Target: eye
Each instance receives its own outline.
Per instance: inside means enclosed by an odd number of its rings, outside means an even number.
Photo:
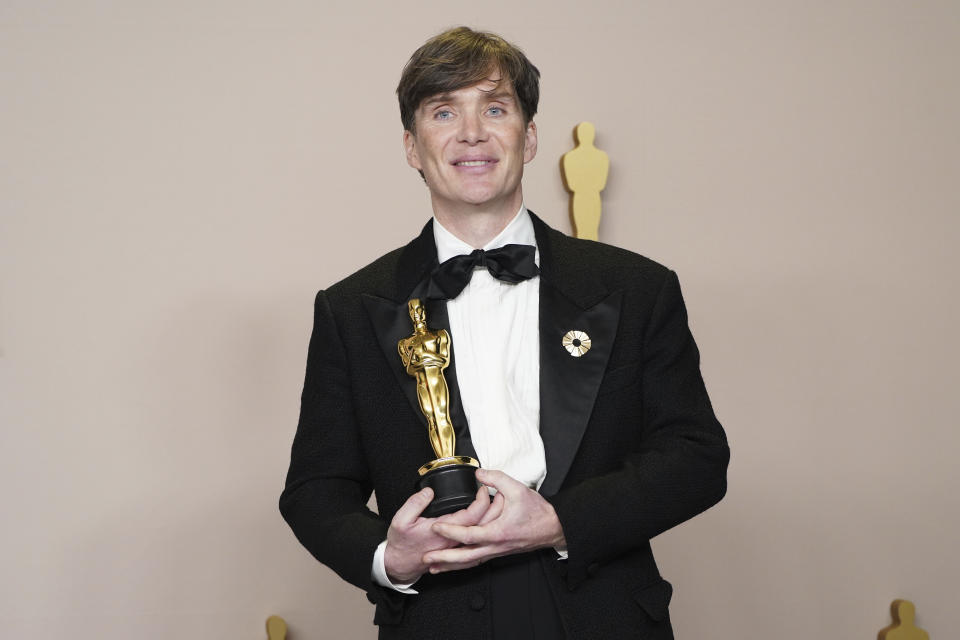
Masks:
[[[442,109],[434,112],[434,118],[438,120],[443,120],[450,119],[453,115],[451,111],[446,109]]]
[[[501,116],[504,112],[503,108],[498,106],[492,106],[488,109],[488,113],[493,116]]]

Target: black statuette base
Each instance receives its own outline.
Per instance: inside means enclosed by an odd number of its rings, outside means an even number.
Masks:
[[[417,486],[419,490],[429,486],[434,492],[434,499],[421,515],[433,518],[460,510],[467,507],[474,501],[478,489],[480,485],[476,479],[475,474],[477,467],[464,464],[452,464],[432,469],[418,479]]]

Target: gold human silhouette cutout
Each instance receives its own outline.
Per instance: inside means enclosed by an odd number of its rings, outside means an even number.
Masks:
[[[561,167],[566,188],[571,192],[570,208],[576,237],[591,240],[598,240],[598,231],[601,214],[601,199],[600,192],[605,188],[609,169],[609,156],[594,146],[595,128],[593,124],[585,121],[577,125],[573,131],[577,146],[562,156]]]
[[[287,631],[287,626],[283,618],[273,615],[266,619],[266,627],[268,640],[285,640]]]
[[[893,624],[881,630],[878,634],[878,640],[929,640],[929,635],[926,631],[915,626],[915,605],[908,600],[898,599],[891,603],[891,615],[893,619]]]
[[[448,367],[450,360],[450,336],[446,330],[432,331],[427,329],[425,309],[418,298],[408,301],[409,314],[414,327],[414,334],[398,342],[398,350],[407,373],[415,378],[419,404],[428,424],[429,441],[439,460],[455,457],[455,431],[449,415],[449,390],[442,371]]]

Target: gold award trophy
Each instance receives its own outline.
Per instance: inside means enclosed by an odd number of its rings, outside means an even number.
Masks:
[[[427,422],[429,441],[438,458],[419,467],[418,489],[430,486],[434,492],[434,499],[422,514],[427,517],[436,517],[465,508],[474,500],[479,485],[475,477],[475,469],[479,467],[479,462],[471,457],[455,455],[455,432],[449,413],[449,392],[443,371],[450,363],[450,336],[446,330],[432,331],[427,328],[425,308],[417,298],[408,301],[409,314],[414,328],[414,334],[398,342],[398,351],[408,374],[416,379],[418,401]]]

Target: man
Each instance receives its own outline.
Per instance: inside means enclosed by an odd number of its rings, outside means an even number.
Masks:
[[[398,89],[407,160],[426,180],[434,215],[419,237],[317,295],[300,419],[280,509],[306,549],[346,580],[367,591],[382,638],[645,638],[673,638],[667,609],[672,587],[659,576],[648,540],[716,503],[724,495],[728,447],[705,392],[675,273],[641,256],[599,243],[575,240],[551,229],[523,207],[522,167],[536,155],[539,72],[517,48],[494,35],[460,28],[437,35],[414,53],[404,70]],[[453,362],[446,371],[458,454],[477,457],[485,468],[476,474],[483,487],[470,507],[436,519],[420,515],[434,496],[429,489],[414,492],[415,469],[433,458],[413,379],[405,372],[396,344],[412,332],[406,304],[413,297],[427,300],[427,325],[451,333]],[[380,515],[364,506],[375,490]]]

